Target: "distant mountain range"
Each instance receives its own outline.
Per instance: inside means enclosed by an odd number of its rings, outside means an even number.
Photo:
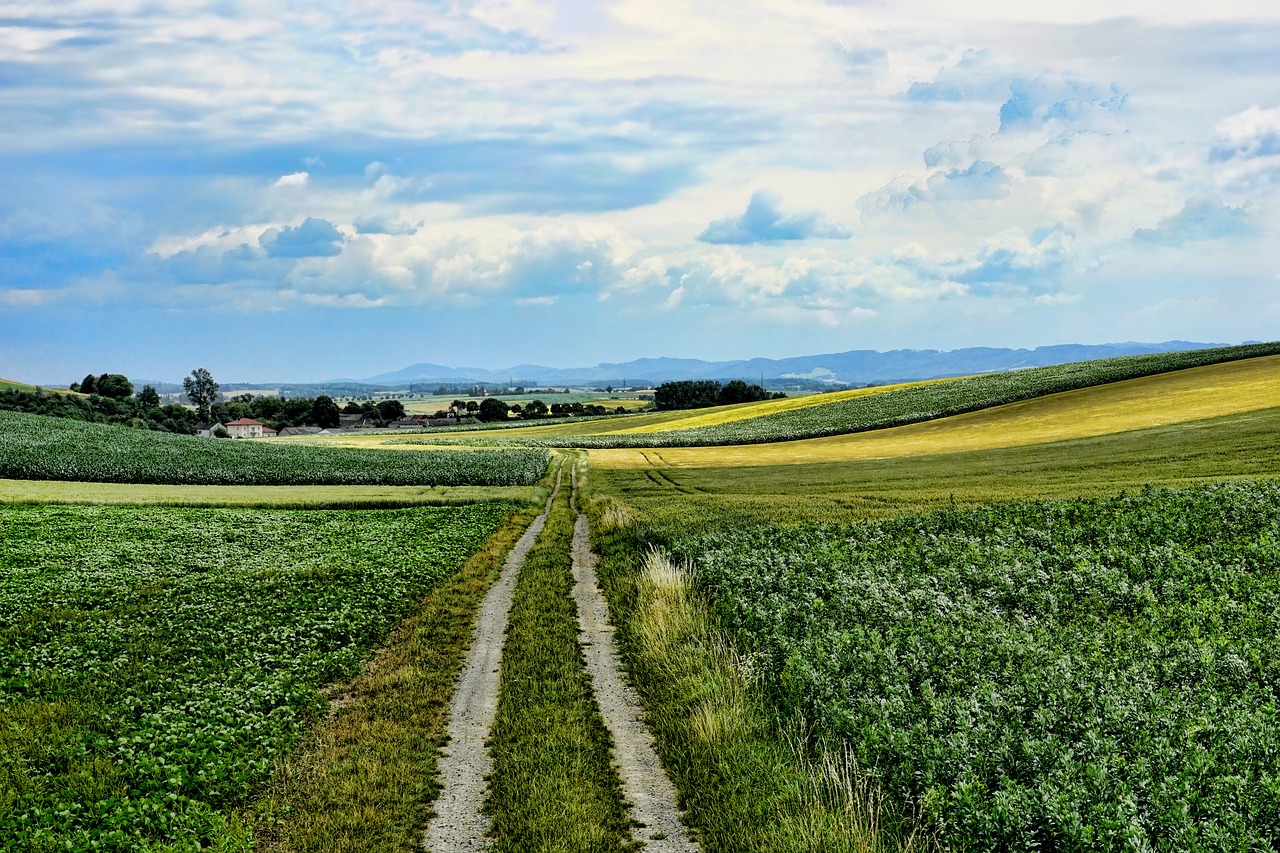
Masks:
[[[416,383],[476,383],[504,386],[652,385],[666,381],[704,379],[724,381],[738,378],[776,388],[791,385],[850,385],[883,384],[1002,371],[1121,356],[1206,348],[1224,345],[1183,341],[1167,341],[1159,343],[1128,342],[1096,345],[1068,344],[1038,347],[1034,349],[968,348],[948,351],[930,350],[896,350],[885,352],[862,350],[779,359],[760,358],[718,362],[673,358],[645,358],[623,363],[602,363],[593,367],[559,368],[524,364],[498,370],[422,363],[357,381],[364,384],[382,386]]]

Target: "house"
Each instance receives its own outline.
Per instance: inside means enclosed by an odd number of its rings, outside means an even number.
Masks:
[[[249,418],[240,418],[225,424],[226,429],[232,438],[261,438],[264,425],[259,421]]]
[[[340,414],[339,418],[340,420],[339,426],[344,429],[358,428],[363,427],[369,427],[374,425],[373,420],[362,414]]]
[[[278,431],[264,426],[262,429],[262,437],[267,438],[274,437],[278,437]]]
[[[195,435],[208,438],[214,438],[217,430],[221,429],[225,431],[226,427],[222,424],[217,422],[200,422],[196,424],[196,430]]]
[[[304,436],[317,434],[321,432],[320,428],[316,427],[287,427],[279,431],[279,436]]]

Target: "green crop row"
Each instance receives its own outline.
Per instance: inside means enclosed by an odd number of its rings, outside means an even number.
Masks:
[[[696,564],[696,578],[758,668],[763,684],[783,715],[801,715],[817,735],[845,743],[887,794],[910,807],[959,850],[1270,850],[1280,838],[1280,571],[1280,483],[1268,482],[1145,492],[1111,499],[1021,503],[857,526],[743,529],[687,541],[677,549]]]
[[[290,750],[323,704],[316,687],[354,674],[362,657],[430,590],[455,571],[495,528],[511,507],[492,503],[463,507],[381,511],[312,511],[10,506],[0,512],[0,749],[0,851],[173,849],[201,850],[226,839],[225,814],[268,780],[278,759]]]
[[[1255,357],[1280,354],[1280,343],[1261,344],[1113,358],[983,375],[900,389],[839,402],[816,405],[708,427],[640,434],[553,436],[504,439],[452,439],[475,445],[492,444],[593,449],[738,445],[806,439],[854,433],[932,420],[1051,394],[1179,370]],[[414,439],[399,439],[387,443],[414,443]]]
[[[522,449],[473,452],[441,451],[399,452],[208,439],[0,411],[0,478],[66,481],[193,485],[464,485],[523,486],[537,482],[545,473],[550,458],[546,450]]]

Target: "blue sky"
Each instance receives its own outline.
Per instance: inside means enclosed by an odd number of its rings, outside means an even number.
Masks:
[[[567,366],[659,355],[724,359],[834,351],[1179,339],[1228,342],[1280,338],[1280,6],[1269,0],[1175,3],[1135,0],[1034,4],[1009,0],[739,0],[733,3],[366,0],[334,3],[67,0],[56,4],[0,1],[0,377],[52,384],[106,371],[172,381],[203,365],[224,381],[300,381],[372,375],[420,361],[500,368],[520,362]]]

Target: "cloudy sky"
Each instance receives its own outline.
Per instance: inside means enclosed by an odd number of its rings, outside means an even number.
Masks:
[[[228,382],[362,377],[422,361],[500,368],[522,362],[567,366],[661,355],[723,359],[836,351],[1181,339],[1226,342],[1280,338],[1280,5],[1271,0],[1082,0],[1055,4],[1008,0],[481,1],[353,0],[338,2],[103,0],[0,3],[0,377],[51,383],[105,371],[173,381],[201,365]]]

